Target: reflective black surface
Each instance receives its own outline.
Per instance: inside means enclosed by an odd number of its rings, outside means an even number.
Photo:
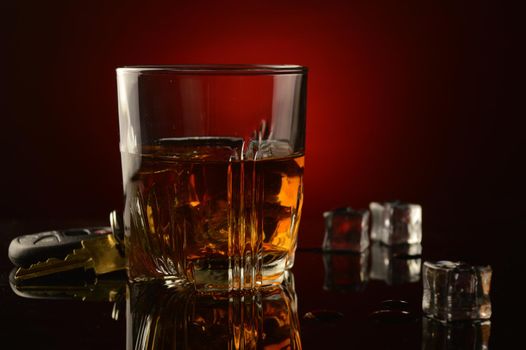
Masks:
[[[520,298],[520,286],[524,281],[522,245],[498,240],[493,242],[473,240],[478,231],[482,237],[504,237],[506,230],[518,229],[520,223],[490,224],[475,229],[472,225],[454,227],[460,236],[465,229],[471,239],[442,240],[440,232],[424,227],[423,255],[414,257],[390,252],[384,247],[373,246],[367,254],[324,254],[316,247],[299,249],[293,271],[293,287],[288,287],[241,299],[205,298],[163,291],[148,289],[138,292],[136,287],[127,286],[122,275],[113,275],[99,280],[88,274],[79,279],[77,275],[42,284],[30,284],[13,289],[8,280],[12,267],[7,257],[7,247],[11,238],[20,234],[53,228],[75,227],[105,223],[89,221],[29,221],[3,222],[0,263],[0,347],[23,349],[125,349],[128,343],[141,343],[132,329],[143,322],[142,344],[156,343],[158,349],[228,348],[238,343],[237,324],[243,324],[246,344],[259,348],[299,348],[300,342],[303,349],[483,349],[486,344],[491,349],[521,348],[520,333],[515,330],[521,323],[514,321],[524,308]],[[447,326],[424,318],[421,312],[420,262],[438,259],[462,260],[492,265],[494,272],[491,294],[493,313],[490,323],[458,324]],[[317,219],[307,218],[300,235],[321,235],[309,221]],[[138,304],[133,302],[134,289],[143,297]],[[144,333],[144,318],[150,322],[150,335]]]

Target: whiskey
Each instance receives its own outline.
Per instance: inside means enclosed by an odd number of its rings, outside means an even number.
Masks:
[[[136,169],[126,183],[126,205],[125,209],[126,231],[125,243],[129,258],[129,275],[132,280],[145,280],[159,278],[192,282],[200,289],[247,289],[280,282],[284,271],[292,266],[296,247],[298,226],[302,207],[304,158],[302,154],[293,154],[279,157],[280,152],[267,148],[263,154],[256,151],[257,145],[250,144],[247,150],[241,138],[209,138],[162,139],[149,146],[143,146],[142,155],[122,154],[124,164],[135,164]]]

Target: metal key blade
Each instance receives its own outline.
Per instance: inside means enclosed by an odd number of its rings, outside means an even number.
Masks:
[[[81,248],[75,250],[64,259],[51,258],[39,263],[33,264],[28,268],[19,268],[15,275],[15,280],[18,281],[41,277],[53,274],[77,269],[82,268],[87,269],[91,268],[93,261],[86,250]]]
[[[83,250],[87,251],[92,260],[91,265],[97,275],[103,274],[124,269],[126,268],[126,260],[119,250],[117,245],[119,244],[113,235],[107,235],[87,241],[82,241]]]
[[[126,268],[126,261],[117,248],[117,242],[112,235],[101,235],[100,237],[81,242],[82,248],[76,249],[70,254],[63,259],[50,258],[45,261],[34,264],[27,268],[19,268],[15,275],[15,281],[19,281],[46,276],[58,273],[82,268],[86,269],[93,269],[97,275],[108,273]]]

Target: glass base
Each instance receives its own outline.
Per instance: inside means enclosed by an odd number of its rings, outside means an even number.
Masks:
[[[174,275],[166,275],[144,276],[146,275],[133,276],[129,273],[130,282],[138,282],[161,281],[168,286],[193,288],[200,292],[222,292],[250,290],[254,290],[263,287],[282,284],[287,270],[287,256],[280,258],[273,261],[263,266],[258,274],[257,268],[247,269],[243,268],[217,269],[193,269],[189,272],[190,280],[186,278]]]

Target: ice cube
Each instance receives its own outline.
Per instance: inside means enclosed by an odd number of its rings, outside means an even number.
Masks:
[[[429,316],[444,321],[488,319],[491,317],[491,304],[489,295],[492,272],[491,266],[474,266],[461,262],[440,261],[436,262],[425,262],[423,270],[423,312]]]
[[[328,211],[323,214],[325,219],[325,235],[322,248],[325,251],[340,251],[363,252],[369,245],[368,229],[369,213],[366,211],[356,211],[349,207]]]
[[[251,140],[247,148],[245,155],[245,159],[254,160],[258,160],[272,158],[283,158],[289,156],[293,154],[293,150],[289,142],[282,140]]]
[[[412,244],[421,243],[422,237],[422,231],[421,227],[422,219],[422,210],[421,205],[404,203],[397,201],[392,202],[378,203],[374,202],[370,203],[370,209],[372,217],[371,239],[382,242],[387,245],[406,244]]]
[[[395,285],[399,284],[417,282],[420,280],[421,266],[421,260],[420,255],[422,251],[422,247],[420,244],[410,245],[386,246],[378,242],[374,242],[371,246],[371,265],[370,278],[376,280],[381,280],[390,285]]]
[[[491,322],[487,320],[483,321],[467,321],[444,323],[436,320],[423,317],[422,322],[422,350],[450,349],[488,350],[491,327]]]
[[[207,160],[220,161],[239,160],[241,156],[244,144],[243,138],[233,137],[197,136],[199,137],[182,137],[162,138],[155,141],[152,145],[143,147],[143,152],[164,158],[172,159],[195,160]]]
[[[369,255],[369,251],[365,250],[364,252],[359,254],[353,253],[349,254],[345,253],[324,253],[323,256],[325,274],[323,290],[336,291],[362,291],[365,287],[368,281]]]

